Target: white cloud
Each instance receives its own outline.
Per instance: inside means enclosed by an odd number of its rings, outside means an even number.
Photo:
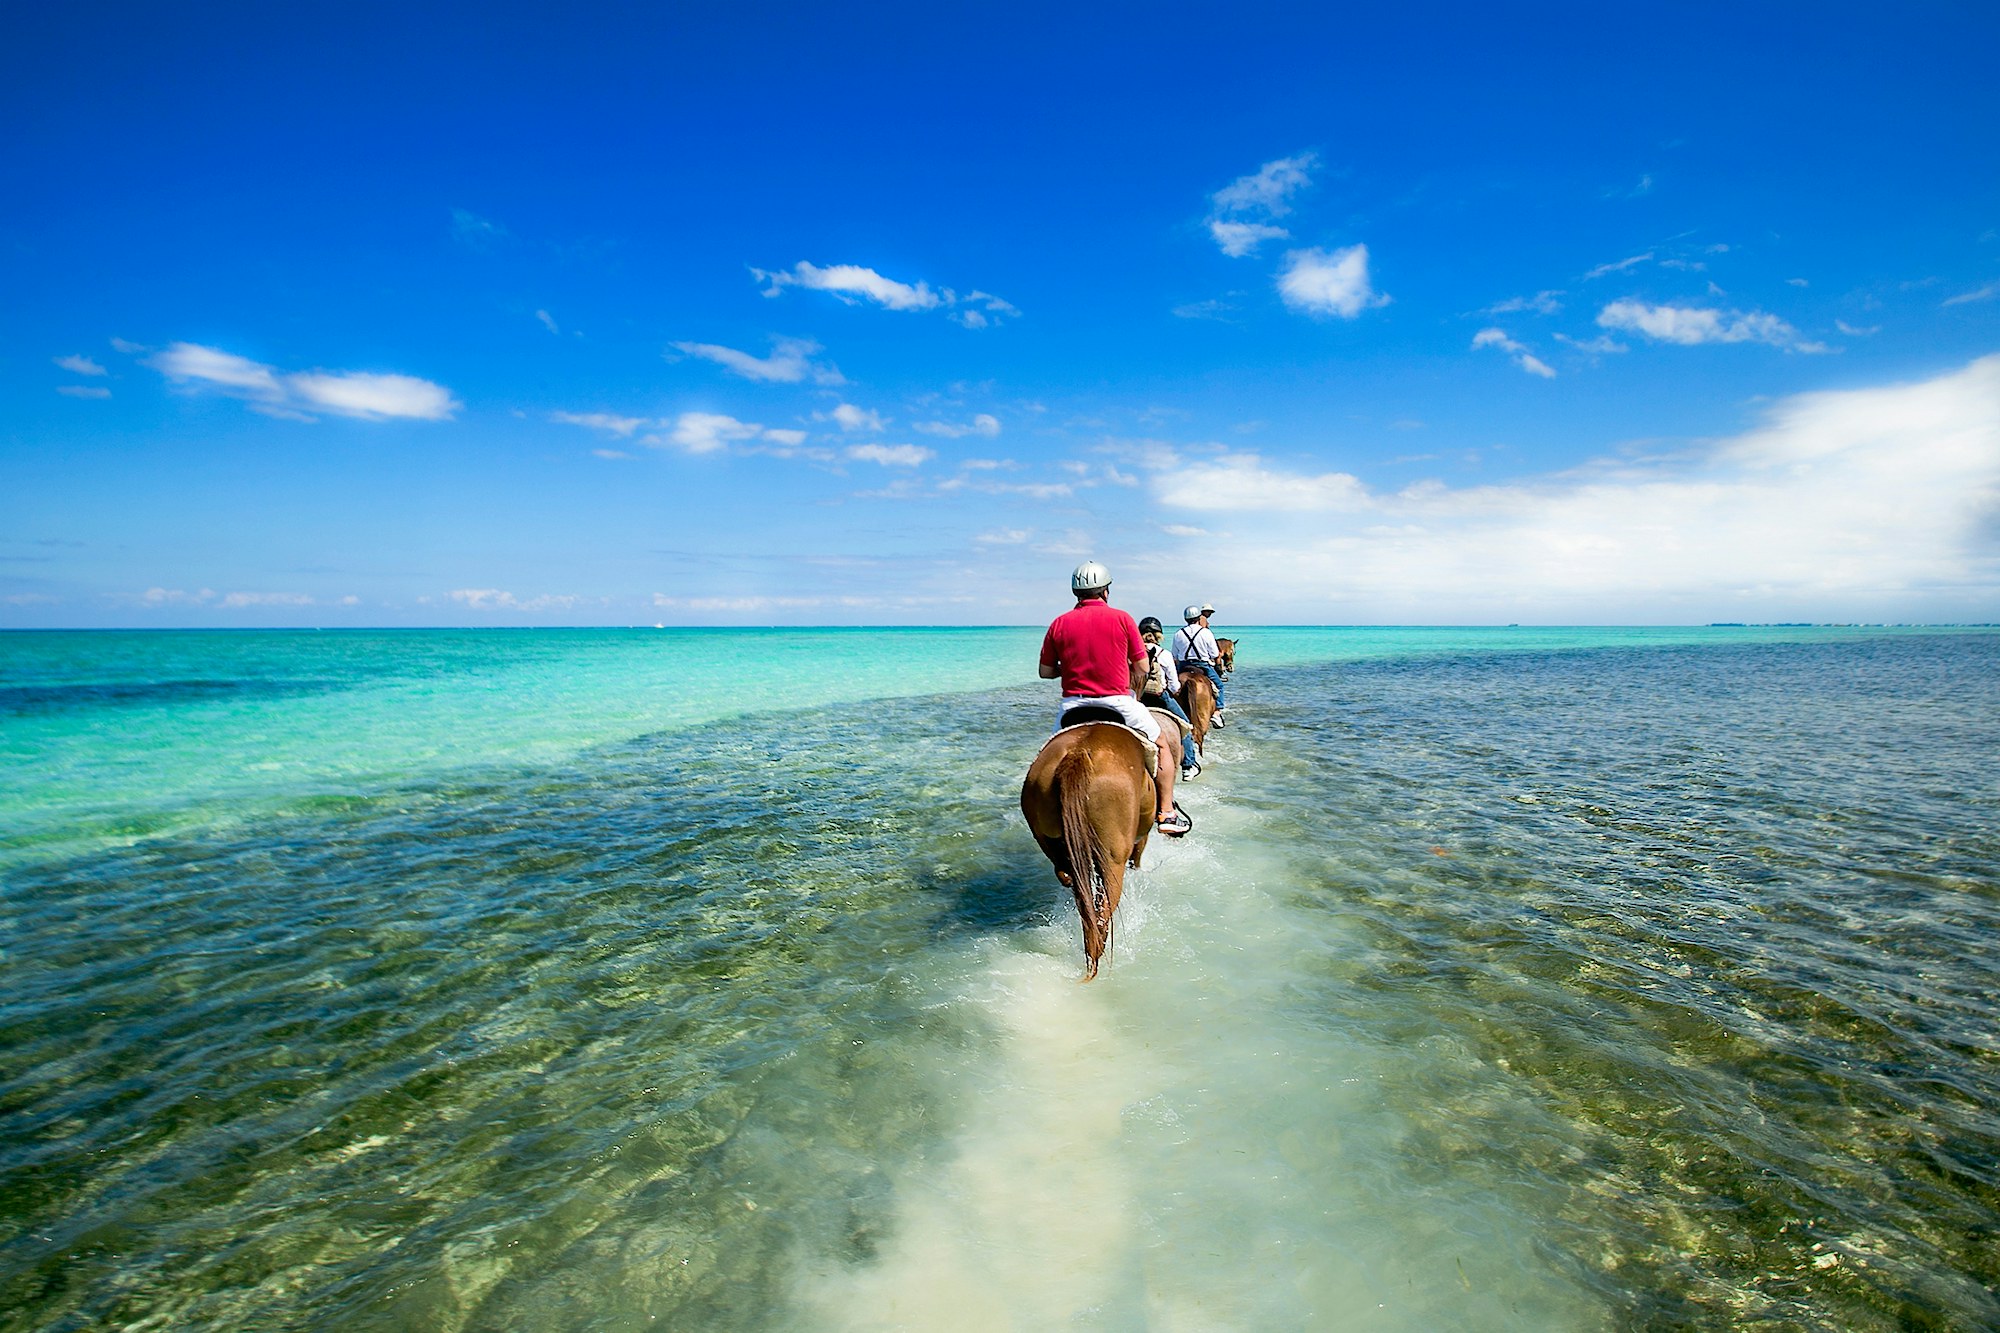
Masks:
[[[272,367],[218,349],[187,343],[174,343],[150,360],[152,367],[176,381],[211,385],[262,401],[280,401],[285,394]]]
[[[1626,345],[1618,342],[1606,333],[1589,340],[1581,340],[1562,333],[1557,333],[1552,336],[1558,341],[1593,356],[1622,353],[1628,350]]]
[[[336,372],[318,371],[283,374],[269,366],[212,347],[175,342],[147,363],[179,384],[213,388],[247,401],[268,414],[311,421],[310,411],[321,411],[371,421],[391,419],[445,420],[461,406],[443,386],[412,376],[366,372]]]
[[[951,288],[932,289],[925,281],[910,284],[891,279],[871,268],[848,264],[820,267],[801,260],[789,271],[750,270],[757,281],[765,284],[763,295],[777,298],[787,286],[827,292],[848,305],[866,300],[893,311],[914,312],[948,309],[948,318],[970,329],[984,329],[1021,314],[1015,306],[1000,297],[975,289],[961,299]]]
[[[550,413],[550,420],[560,423],[576,425],[607,432],[622,438],[629,438],[636,431],[651,424],[647,418],[627,417],[602,412],[576,413],[558,411]]]
[[[1526,311],[1547,315],[1558,313],[1562,308],[1561,302],[1556,299],[1564,294],[1561,290],[1543,290],[1532,296],[1509,298],[1489,307],[1482,313],[1496,315]]]
[[[809,435],[806,431],[799,429],[790,429],[772,428],[764,431],[761,437],[784,447],[793,448],[803,444]]]
[[[969,329],[983,329],[1020,315],[1019,309],[1003,299],[985,292],[975,290],[963,299],[966,305],[954,311],[947,317]],[[948,303],[956,298],[948,291],[945,295]],[[975,303],[979,305],[980,309],[966,308]]]
[[[792,609],[837,606],[850,608],[881,605],[881,598],[846,596],[781,596],[759,595],[686,597],[656,593],[652,597],[652,603],[656,608],[697,612],[759,612],[777,609]]]
[[[1174,307],[1171,313],[1177,317],[1189,319],[1209,319],[1227,322],[1229,314],[1237,308],[1234,303],[1226,299],[1215,298],[1201,301],[1187,303]]]
[[[1854,326],[1841,319],[1835,319],[1835,326],[1843,334],[1854,337],[1870,336],[1880,332],[1882,326]]]
[[[981,413],[976,415],[971,423],[965,424],[932,421],[913,424],[912,429],[922,433],[942,438],[957,439],[972,435],[976,435],[989,438],[996,437],[1001,433],[1001,424],[995,416]]]
[[[865,431],[871,433],[879,433],[886,429],[887,422],[881,415],[871,410],[864,410],[848,403],[842,402],[835,407],[830,415],[843,431]]]
[[[1556,372],[1536,357],[1523,345],[1509,337],[1504,331],[1498,328],[1488,328],[1479,331],[1473,338],[1471,346],[1475,349],[1491,346],[1500,348],[1509,354],[1523,370],[1544,378],[1554,378]]]
[[[921,281],[913,286],[888,278],[873,269],[856,265],[838,264],[822,268],[801,260],[790,272],[771,272],[752,268],[752,272],[758,280],[769,284],[763,295],[774,298],[787,286],[827,292],[850,304],[863,297],[890,310],[907,311],[931,310],[945,303],[945,298]]]
[[[1290,197],[1310,183],[1310,169],[1317,164],[1316,154],[1307,153],[1266,163],[1257,173],[1242,177],[1211,195],[1211,209],[1207,224],[1211,235],[1225,255],[1236,258],[1254,254],[1264,241],[1288,238],[1289,232],[1272,221],[1290,212]]]
[[[1647,252],[1624,259],[1600,265],[1582,275],[1584,280],[1591,280],[1628,269],[1653,259],[1655,252]]]
[[[629,460],[634,456],[622,450],[601,447],[591,450],[593,456],[609,460]]]
[[[1287,305],[1304,313],[1354,319],[1365,309],[1386,305],[1391,298],[1373,292],[1368,271],[1368,253],[1366,245],[1357,245],[1330,252],[1315,248],[1288,252],[1287,266],[1278,281],[1278,290]]]
[[[726,346],[688,342],[676,342],[672,346],[682,353],[713,362],[744,378],[762,382],[798,383],[809,378],[820,385],[838,385],[846,382],[835,367],[815,364],[810,358],[822,349],[818,342],[808,339],[773,337],[773,349],[769,357],[761,359]]]
[[[1606,459],[1569,472],[1505,484],[1455,489],[1430,481],[1392,493],[1371,491],[1349,476],[1288,473],[1246,454],[1175,467],[1151,478],[1159,501],[1187,511],[1241,509],[1264,515],[1253,536],[1213,548],[1212,583],[1258,589],[1273,618],[1445,622],[1542,619],[1563,623],[1663,623],[1717,620],[1990,619],[2000,593],[2000,356],[1988,356],[1956,372],[1915,384],[1808,394],[1781,401],[1752,431],[1676,455],[1645,460]]]
[[[147,589],[140,599],[151,605],[169,605],[206,604],[215,600],[218,595],[213,589],[203,588],[193,593],[178,589],[170,589],[156,586]]]
[[[891,445],[867,444],[851,446],[846,450],[846,456],[857,460],[874,462],[884,466],[905,467],[916,467],[934,457],[936,453],[929,448],[906,444]]]
[[[557,323],[551,314],[546,309],[536,309],[535,317],[551,334],[560,335],[560,330]]]
[[[731,442],[757,438],[763,428],[758,423],[746,423],[724,414],[691,411],[680,414],[673,424],[668,441],[692,454],[705,454],[726,450]],[[655,442],[658,437],[649,437],[648,442]]]
[[[1290,197],[1310,183],[1310,170],[1318,163],[1316,154],[1309,152],[1292,157],[1278,159],[1264,164],[1257,173],[1241,177],[1211,196],[1216,216],[1254,216],[1277,217],[1288,214]]]
[[[1253,254],[1264,241],[1289,238],[1290,233],[1284,228],[1268,224],[1218,219],[1211,219],[1208,224],[1211,234],[1224,254],[1230,257],[1242,257]]]
[[[145,345],[136,343],[114,336],[109,340],[114,350],[127,355],[135,355],[151,350]]]
[[[2000,281],[1994,281],[1973,290],[1946,299],[1940,304],[1945,307],[1988,300],[2000,295]]]
[[[1280,472],[1267,467],[1257,454],[1243,453],[1182,466],[1155,476],[1155,488],[1160,502],[1182,508],[1201,510],[1276,512],[1341,512],[1364,508],[1369,502],[1367,489],[1356,477],[1345,473],[1329,473],[1313,476]]]
[[[461,208],[455,208],[451,210],[452,216],[452,233],[455,240],[475,250],[490,250],[510,237],[507,229],[502,225]]]
[[[82,399],[102,400],[112,397],[110,389],[100,386],[93,386],[64,384],[56,387],[56,392],[62,395]]]
[[[1825,352],[1825,345],[1804,340],[1797,330],[1779,317],[1761,312],[1724,311],[1707,308],[1666,305],[1652,306],[1630,299],[1608,303],[1596,319],[1600,327],[1636,332],[1654,340],[1683,345],[1718,343],[1758,342],[1802,352]]]
[[[1161,531],[1167,535],[1178,538],[1202,538],[1211,535],[1207,529],[1184,524],[1167,524],[1161,526]]]
[[[309,606],[315,604],[315,599],[310,594],[287,592],[231,592],[222,597],[220,605],[225,608],[236,609],[258,606]]]
[[[509,591],[488,588],[451,590],[449,598],[475,610],[547,611],[569,609],[582,599],[572,595],[544,595],[523,599]]]
[[[982,545],[1018,545],[1026,542],[1034,534],[1029,529],[997,529],[978,534],[974,539],[975,543]]]
[[[106,368],[88,357],[80,355],[68,355],[54,358],[53,363],[60,367],[73,373],[91,376],[103,376],[108,373]]]
[[[361,372],[309,372],[286,376],[285,383],[295,400],[308,407],[365,420],[395,419],[446,420],[461,406],[443,386],[412,376]]]

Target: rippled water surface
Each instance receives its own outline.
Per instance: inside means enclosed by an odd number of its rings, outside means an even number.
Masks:
[[[1184,791],[1196,834],[1148,852],[1102,980],[1081,987],[1075,917],[1020,822],[1014,799],[1050,709],[1032,676],[1033,630],[713,638],[665,665],[646,636],[4,636],[0,736],[8,766],[0,970],[0,1328],[801,1327],[1994,1328],[2000,1317],[2000,635],[1974,632],[1250,631],[1208,772]]]

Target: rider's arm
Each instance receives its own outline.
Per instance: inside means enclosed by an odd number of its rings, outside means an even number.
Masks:
[[[1059,679],[1061,675],[1060,661],[1053,624],[1045,636],[1039,659],[1038,671],[1040,679]]]
[[[1038,671],[1040,679],[1059,679],[1061,674],[1059,664],[1054,664],[1044,661],[1039,664]]]

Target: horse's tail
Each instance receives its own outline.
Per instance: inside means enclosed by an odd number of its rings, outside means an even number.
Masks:
[[[1079,744],[1061,758],[1054,775],[1059,794],[1063,839],[1072,877],[1072,889],[1082,920],[1085,948],[1088,960],[1087,979],[1096,975],[1100,958],[1110,944],[1112,931],[1111,915],[1104,897],[1103,848],[1089,812],[1089,793],[1092,783],[1092,758],[1087,747]]]

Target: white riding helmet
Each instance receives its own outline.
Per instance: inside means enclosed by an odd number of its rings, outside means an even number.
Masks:
[[[1192,604],[1184,607],[1184,620],[1190,624],[1198,620],[1203,613],[1200,607]]]
[[[1109,570],[1102,564],[1094,560],[1086,560],[1075,568],[1071,580],[1072,592],[1086,592],[1108,588],[1112,581]]]

